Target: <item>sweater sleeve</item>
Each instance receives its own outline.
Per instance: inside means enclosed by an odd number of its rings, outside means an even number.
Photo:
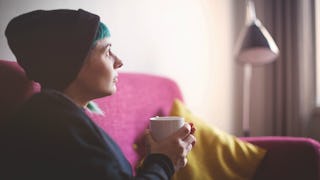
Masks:
[[[149,154],[144,160],[142,165],[138,168],[137,172],[137,176],[136,179],[153,179],[155,178],[151,178],[150,175],[151,174],[159,179],[171,179],[171,178],[174,173],[174,167],[172,162],[166,155],[160,154]]]

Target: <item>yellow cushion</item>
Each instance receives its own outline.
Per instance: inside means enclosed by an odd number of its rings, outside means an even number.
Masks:
[[[170,115],[175,116],[181,116],[185,118],[186,122],[192,122],[197,129],[195,133],[197,140],[196,144],[188,156],[188,164],[174,175],[173,180],[225,180],[234,179],[238,180],[245,179],[250,179],[254,174],[256,169],[266,152],[265,150],[247,142],[242,141],[236,137],[209,125],[197,117],[193,115],[181,101],[175,99]]]

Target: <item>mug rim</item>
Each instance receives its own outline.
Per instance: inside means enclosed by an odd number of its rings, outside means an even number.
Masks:
[[[154,116],[156,117],[151,117],[150,120],[153,121],[161,121],[176,120],[184,120],[184,118],[180,116]]]

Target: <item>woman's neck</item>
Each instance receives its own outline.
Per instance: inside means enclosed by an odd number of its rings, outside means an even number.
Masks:
[[[74,88],[68,88],[66,89],[65,89],[62,93],[69,98],[77,105],[82,108],[86,107],[86,106],[90,100],[84,96],[83,95],[83,94],[78,91],[73,89]]]

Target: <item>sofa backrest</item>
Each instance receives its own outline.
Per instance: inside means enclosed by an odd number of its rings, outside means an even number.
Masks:
[[[297,179],[320,180],[320,143],[310,138],[294,137],[271,136],[269,137],[244,137],[240,139],[252,143],[268,150],[266,155],[260,165],[257,169],[254,179],[256,180],[287,179]]]
[[[140,156],[139,154],[144,152],[141,148],[141,138],[145,128],[149,125],[149,118],[153,116],[167,115],[175,98],[182,99],[182,95],[176,83],[168,78],[152,75],[133,73],[119,73],[119,81],[117,85],[117,91],[114,95],[94,100],[94,101],[104,113],[104,115],[95,114],[88,112],[88,115],[116,141],[134,168]],[[40,90],[40,86],[36,83],[28,80],[22,68],[16,62],[10,61],[0,60],[0,119],[5,118],[16,108],[29,97]]]

